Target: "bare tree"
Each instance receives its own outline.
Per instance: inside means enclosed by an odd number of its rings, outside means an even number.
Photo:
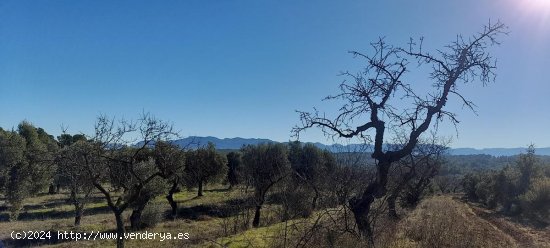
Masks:
[[[461,180],[459,176],[455,175],[439,175],[435,177],[434,178],[434,183],[441,193],[456,193],[457,191],[460,187]]]
[[[434,54],[426,52],[422,46],[422,38],[418,44],[411,40],[407,48],[396,47],[386,44],[383,39],[371,44],[375,51],[371,56],[358,52],[351,52],[355,57],[364,58],[367,64],[364,70],[356,74],[347,72],[343,73],[351,82],[344,81],[340,86],[341,93],[325,99],[340,99],[346,102],[340,109],[336,117],[331,119],[318,112],[299,112],[302,124],[292,129],[297,138],[303,130],[314,127],[320,128],[325,134],[333,137],[350,138],[359,137],[375,143],[372,156],[376,161],[376,179],[369,184],[362,193],[349,201],[358,228],[362,236],[366,237],[372,246],[374,243],[372,229],[368,220],[370,207],[374,200],[385,196],[389,171],[392,164],[411,154],[421,135],[435,123],[447,118],[455,125],[458,121],[455,114],[445,109],[449,98],[454,95],[468,108],[472,109],[476,106],[459,93],[458,88],[459,84],[479,80],[483,85],[494,80],[495,63],[487,51],[488,47],[499,43],[496,38],[507,30],[504,24],[499,22],[495,24],[489,23],[481,32],[468,39],[460,36],[443,50],[439,50]],[[433,91],[422,96],[406,76],[412,66],[411,61],[421,67],[427,66],[430,71],[429,76]],[[385,136],[389,130],[409,133],[406,144],[395,151],[384,149]]]
[[[399,196],[406,190],[406,194],[412,194],[417,196],[417,201],[431,180],[439,171],[442,161],[442,156],[447,148],[448,141],[440,139],[433,132],[431,138],[422,140],[414,149],[412,153],[392,165],[393,169],[390,176],[391,180],[387,201],[389,218],[399,218],[396,209],[396,203]],[[411,183],[416,186],[410,186]],[[393,149],[399,149],[398,147]]]
[[[415,155],[409,157],[409,161],[411,168],[414,168],[414,176],[406,182],[401,194],[401,205],[407,207],[415,207],[426,193],[426,191],[431,185],[433,178],[438,174],[441,167],[444,162],[442,155],[446,148],[443,146],[429,146],[428,148],[420,153],[423,155],[413,156]],[[395,210],[395,205],[394,205],[393,213],[389,213],[391,217],[397,217]]]
[[[94,145],[95,155],[105,161],[99,165],[85,167],[91,178],[92,183],[104,196],[110,209],[114,213],[117,225],[117,247],[124,247],[124,238],[125,228],[122,214],[128,207],[139,199],[144,188],[156,178],[162,176],[163,172],[156,167],[154,162],[148,162],[154,158],[149,148],[156,142],[169,140],[177,135],[171,124],[157,119],[148,113],[143,113],[136,123],[122,120],[116,125],[115,120],[100,115],[95,126],[95,135],[89,138]],[[115,195],[106,185],[112,186],[112,190],[119,191]]]

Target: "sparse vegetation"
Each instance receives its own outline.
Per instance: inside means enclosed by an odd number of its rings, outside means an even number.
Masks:
[[[294,140],[283,142],[255,139],[235,147],[215,137],[203,137],[209,142],[185,143],[171,124],[145,112],[135,121],[99,115],[90,133],[69,134],[63,126],[61,135],[55,137],[26,120],[10,130],[0,129],[0,247],[200,247],[345,248],[496,247],[550,247],[550,157],[538,156],[533,144],[522,155],[496,157],[485,155],[454,156],[447,153],[450,140],[438,133],[440,126],[449,121],[457,130],[459,121],[456,103],[475,112],[475,104],[468,99],[462,85],[477,83],[485,85],[495,80],[496,64],[492,49],[508,28],[499,21],[488,23],[480,32],[468,37],[459,36],[447,45],[429,52],[423,38],[410,40],[403,46],[390,45],[384,37],[372,43],[370,52],[350,52],[364,64],[356,73],[346,71],[338,92],[325,98],[341,104],[328,113],[298,111],[300,123],[291,130]],[[335,144],[331,146],[299,142],[300,135],[314,128],[329,138],[348,145]],[[47,231],[46,239],[17,235],[29,231]],[[149,89],[167,92],[161,83]],[[213,49],[222,59],[229,58],[218,49]],[[224,94],[234,100],[232,90]],[[230,117],[236,117],[236,111],[226,113]],[[253,127],[266,130],[269,125]],[[71,237],[57,235],[69,232]]]
[[[531,146],[526,153],[520,155],[514,165],[505,167],[499,170],[494,170],[468,173],[463,180],[463,185],[467,198],[472,201],[482,203],[486,208],[498,210],[507,215],[514,216],[521,216],[530,218],[534,221],[543,223],[550,224],[550,219],[548,213],[549,205],[549,182],[550,178],[543,172],[550,165],[541,163],[540,159],[535,154],[535,148]]]

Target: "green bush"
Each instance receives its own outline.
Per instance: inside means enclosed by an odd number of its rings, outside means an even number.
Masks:
[[[532,183],[528,191],[522,195],[520,197],[521,206],[524,211],[523,212],[529,217],[533,217],[539,220],[546,222],[550,222],[550,178],[536,178]]]
[[[164,209],[160,206],[157,204],[149,203],[145,208],[143,211],[141,218],[141,227],[153,227],[155,226],[163,220],[164,214]]]
[[[313,212],[313,208],[312,203],[313,193],[303,188],[298,187],[296,189],[285,192],[283,202],[283,208],[284,212],[281,220],[285,220],[297,218],[299,217],[304,218],[310,217]]]

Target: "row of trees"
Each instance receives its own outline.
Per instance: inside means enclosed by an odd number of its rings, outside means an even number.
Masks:
[[[226,157],[219,153],[212,144],[196,149],[186,149],[173,145],[168,141],[177,136],[169,124],[145,113],[137,122],[119,121],[100,116],[96,122],[94,136],[62,134],[56,139],[27,122],[22,122],[16,130],[8,131],[0,130],[0,167],[2,192],[7,196],[11,220],[16,220],[26,198],[49,189],[50,193],[58,192],[60,188],[69,190],[69,201],[74,205],[75,213],[74,225],[80,225],[87,204],[93,193],[100,193],[115,217],[117,225],[117,233],[122,236],[125,231],[123,214],[126,210],[131,209],[130,222],[133,229],[141,228],[141,215],[146,205],[155,197],[165,195],[171,207],[171,217],[176,218],[178,207],[173,195],[182,187],[198,188],[197,195],[202,197],[204,184],[225,181],[232,187],[240,185],[254,189],[253,200],[256,212],[252,224],[255,228],[260,225],[261,210],[270,195],[275,194],[284,195],[284,199],[309,199],[307,204],[298,210],[296,204],[286,203],[287,219],[298,215],[307,216],[315,209],[330,202],[326,197],[330,184],[328,178],[336,169],[336,161],[332,154],[309,144],[303,145],[298,142],[289,144],[266,144],[242,147],[241,151],[228,153]],[[281,191],[285,187],[304,188],[296,193]],[[124,246],[124,240],[116,240],[119,247]]]
[[[253,227],[260,226],[262,209],[267,203],[283,206],[282,220],[310,216],[315,210],[344,205],[366,185],[362,178],[373,178],[375,166],[364,166],[366,153],[344,151],[336,154],[309,144],[294,142],[288,144],[264,144],[244,147],[239,151],[230,152],[225,156],[218,152],[212,144],[194,149],[182,148],[168,142],[175,134],[167,123],[156,119],[145,113],[137,122],[116,121],[103,116],[99,117],[92,136],[63,134],[57,137],[57,141],[50,135],[26,122],[21,123],[17,131],[1,131],[0,137],[2,184],[3,192],[8,198],[12,220],[16,220],[26,198],[44,191],[50,186],[49,193],[58,192],[60,188],[68,190],[69,201],[74,205],[75,215],[74,225],[80,225],[86,206],[93,193],[100,193],[115,217],[119,236],[126,231],[122,214],[130,208],[130,226],[134,229],[143,228],[141,216],[148,203],[157,196],[164,195],[171,207],[170,218],[177,218],[178,205],[173,196],[182,187],[197,188],[197,195],[202,197],[204,184],[211,183],[227,182],[230,188],[240,186],[253,189],[252,201],[255,212],[252,222]],[[420,146],[393,167],[396,172],[390,179],[391,195],[388,200],[390,216],[397,216],[394,204],[398,201],[404,206],[415,206],[441,165],[440,156],[445,147],[433,144]],[[123,240],[118,242],[119,247],[123,245]]]
[[[298,142],[293,142],[287,145],[281,144],[267,144],[243,147],[240,152],[232,152],[227,155],[230,164],[228,176],[229,182],[233,181],[254,188],[254,195],[255,211],[252,226],[257,228],[260,224],[261,209],[270,200],[269,204],[281,205],[282,209],[281,221],[311,216],[314,211],[341,206],[348,210],[348,201],[358,194],[370,181],[375,180],[375,164],[366,163],[365,157],[370,153],[363,151],[343,151],[335,153],[320,149],[312,144],[302,144]],[[432,180],[437,174],[444,161],[443,157],[446,147],[440,144],[440,140],[436,139],[429,142],[425,140],[423,144],[414,149],[412,153],[392,166],[392,174],[388,184],[389,195],[376,212],[377,216],[384,213],[391,217],[397,218],[396,203],[400,203],[401,207],[415,207],[432,186]],[[377,217],[371,217],[368,221],[375,222]],[[337,230],[347,232],[354,230]]]
[[[337,170],[336,161],[332,153],[320,149],[311,144],[302,144],[294,141],[287,146],[283,144],[265,144],[254,146],[246,146],[241,149],[243,167],[244,183],[254,188],[255,213],[252,225],[257,228],[260,223],[261,210],[270,192],[275,191],[281,201],[284,210],[283,219],[289,219],[297,217],[308,217],[315,210],[334,203],[330,188],[333,185],[329,179]]]
[[[22,122],[15,131],[0,131],[0,159],[1,185],[9,206],[11,220],[16,220],[26,197],[37,194],[52,184],[68,188],[70,192],[70,201],[75,205],[75,224],[79,225],[87,202],[92,191],[100,192],[116,219],[118,236],[122,236],[125,230],[122,214],[127,208],[132,208],[131,223],[133,228],[139,228],[141,213],[145,206],[153,197],[162,194],[168,183],[179,179],[183,172],[185,161],[183,151],[165,143],[176,135],[170,124],[159,120],[148,114],[144,114],[137,122],[122,121],[117,122],[104,116],[99,117],[95,127],[95,133],[91,136],[63,134],[56,140],[41,129],[33,126],[27,122]],[[123,247],[124,239],[116,240],[119,247]],[[50,187],[50,192],[54,191],[54,187]]]

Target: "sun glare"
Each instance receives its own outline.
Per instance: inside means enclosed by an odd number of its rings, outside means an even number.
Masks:
[[[514,6],[512,10],[517,12],[522,20],[528,24],[532,30],[540,34],[540,35],[547,34],[550,30],[550,0],[519,0],[521,1],[514,2]]]
[[[523,0],[525,1],[520,1],[528,8],[532,11],[535,12],[535,11],[539,11],[543,12],[548,13],[550,9],[550,0]]]

